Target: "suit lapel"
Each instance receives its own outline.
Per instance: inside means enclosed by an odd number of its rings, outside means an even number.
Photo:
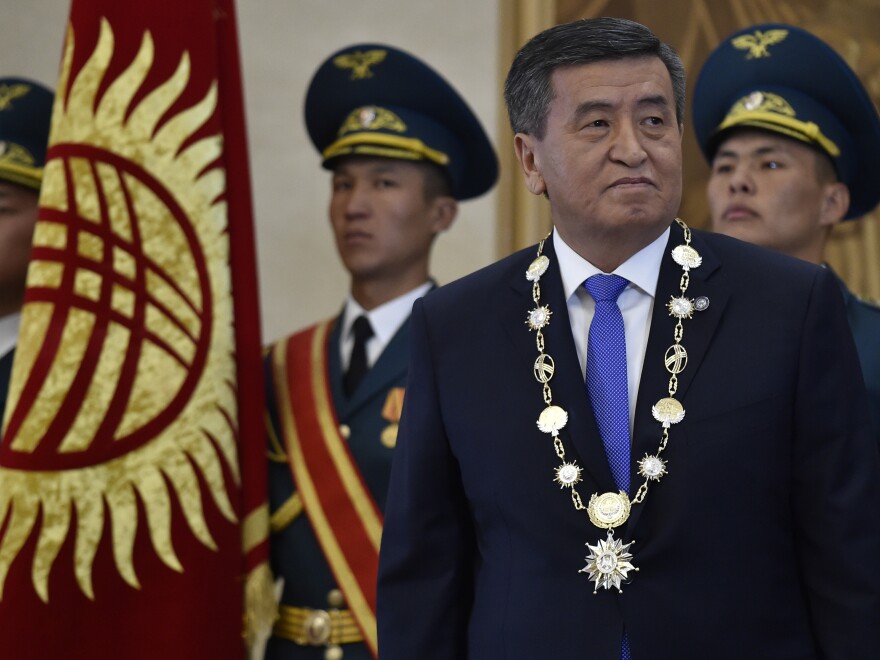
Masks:
[[[657,401],[669,395],[670,374],[664,366],[664,357],[667,349],[673,345],[676,319],[669,314],[667,304],[672,296],[680,296],[680,279],[683,271],[669,256],[673,248],[684,243],[683,230],[674,222],[659,274],[648,341],[637,398],[631,456],[631,483],[633,492],[644,479],[638,475],[638,461],[646,454],[656,454],[661,440],[662,428],[652,415],[651,408]],[[729,297],[728,292],[713,285],[712,276],[720,266],[720,262],[697,231],[692,231],[692,245],[704,259],[702,265],[690,272],[690,283],[685,295],[692,300],[703,295],[709,300],[709,307],[704,311],[695,311],[692,318],[684,320],[681,344],[687,351],[687,365],[678,376],[677,390],[674,396],[685,407],[685,417],[680,424],[687,425],[687,392],[705,357]],[[627,528],[630,534],[635,527],[643,509],[649,504],[651,488],[663,488],[662,481],[651,482],[645,503],[634,507]],[[674,445],[680,437],[675,424],[670,428],[669,446]],[[669,472],[663,479],[675,479],[675,466],[670,463]]]
[[[543,253],[550,259],[550,266],[541,279],[541,305],[547,305],[552,313],[550,322],[543,330],[546,354],[554,359],[555,371],[550,383],[553,396],[552,404],[563,408],[568,414],[568,422],[559,434],[567,453],[566,458],[569,462],[576,461],[586,474],[585,490],[603,492],[615,489],[613,478],[586,391],[573,338],[560,271],[551,239],[545,241]],[[528,312],[535,307],[532,297],[532,284],[524,276],[532,258],[523,260],[521,272],[514,274],[512,285],[514,294],[509,299],[510,303],[503,311],[502,324],[515,346],[512,368],[531,369],[538,355],[535,332],[528,329],[526,322]],[[541,390],[536,381],[535,398],[540,404]]]

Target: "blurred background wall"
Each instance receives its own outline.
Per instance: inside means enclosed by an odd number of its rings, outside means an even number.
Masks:
[[[268,341],[339,311],[347,291],[347,277],[337,258],[327,217],[330,180],[307,136],[302,117],[302,102],[314,69],[332,52],[351,43],[368,41],[388,43],[413,52],[436,68],[459,89],[480,117],[490,136],[497,135],[500,95],[495,83],[499,77],[498,26],[499,0],[237,0],[254,197],[264,338]],[[55,88],[69,0],[5,1],[0,20],[0,75],[25,75]],[[494,193],[461,205],[459,217],[448,233],[440,237],[435,251],[433,274],[442,284],[492,261],[496,255],[496,197]]]
[[[876,104],[880,104],[880,0],[662,0],[517,0],[501,4],[516,14],[507,22],[510,27],[501,34],[502,62],[509,62],[513,54],[512,45],[553,24],[602,15],[630,18],[648,26],[663,40],[673,45],[681,55],[686,68],[689,94],[710,51],[728,35],[748,25],[769,22],[783,22],[804,27],[825,40],[841,54],[859,75]],[[880,210],[862,220],[844,223],[836,228],[826,251],[827,260],[854,292],[875,302],[880,301]],[[544,236],[551,225],[544,200],[528,199],[517,179],[509,188],[504,184],[499,192],[500,203],[508,212],[498,216],[503,226],[499,235],[513,237],[511,247],[527,245]],[[700,153],[690,125],[690,103],[688,99],[685,121],[684,159],[684,194],[680,216],[694,227],[707,228],[709,216],[704,188],[710,170]],[[505,132],[498,136],[504,151],[510,151],[510,139]],[[880,185],[879,167],[876,182]]]
[[[741,27],[757,22],[782,21],[804,26],[829,41],[854,67],[875,99],[880,101],[880,0],[651,0],[368,0],[239,0],[238,9],[258,242],[264,339],[272,340],[310,322],[337,313],[346,292],[347,279],[335,253],[327,219],[329,179],[305,133],[301,110],[305,89],[315,68],[330,52],[355,41],[383,41],[414,52],[440,70],[468,99],[500,150],[501,184],[489,196],[462,204],[458,222],[438,240],[432,273],[443,284],[545,236],[550,225],[546,201],[525,191],[515,162],[502,101],[503,78],[516,49],[535,33],[558,22],[600,15],[624,16],[645,23],[682,53],[691,87],[707,54],[722,38]],[[54,87],[69,0],[33,0],[5,3],[0,29],[0,73],[32,76]],[[880,215],[876,212],[867,221],[846,223],[836,230],[829,251],[830,262],[857,294],[880,300]],[[708,214],[704,188],[709,169],[698,152],[687,113],[685,131],[685,194],[680,215],[694,227],[706,227]]]

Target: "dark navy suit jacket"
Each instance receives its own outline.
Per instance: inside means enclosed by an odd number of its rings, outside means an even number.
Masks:
[[[848,290],[846,286],[842,281],[838,280],[843,294],[849,321],[855,342],[868,393],[870,409],[878,442],[880,445],[880,308],[861,299]]]
[[[682,343],[690,355],[676,394],[687,412],[683,421],[672,427],[667,451],[668,475],[652,487],[618,535],[631,542],[638,572],[624,590],[593,593],[593,583],[577,571],[585,565],[586,545],[605,536],[552,480],[558,462],[549,436],[537,430],[536,421],[545,404],[533,372],[535,337],[524,322],[534,305],[525,275],[536,249],[527,249],[431,294],[415,305],[412,317],[412,351],[406,399],[385,514],[378,591],[379,643],[382,660],[532,660],[543,658],[618,660],[625,626],[635,660],[698,658],[880,658],[880,457],[870,431],[865,393],[838,287],[827,270],[730,239],[695,231],[693,243],[705,261],[692,273],[688,296],[708,296],[710,307],[686,321]],[[541,280],[542,301],[554,312],[545,333],[547,352],[554,358],[553,403],[567,409],[570,420],[561,435],[569,456],[584,468],[581,496],[616,490],[579,371],[552,241],[546,243],[551,266]],[[666,394],[669,377],[661,358],[673,341],[674,320],[665,309],[670,296],[677,293],[681,269],[666,257],[661,268],[637,402],[631,456],[633,485],[640,484],[635,461],[657,451],[661,430],[649,409]],[[673,224],[668,250],[683,242],[680,229]]]

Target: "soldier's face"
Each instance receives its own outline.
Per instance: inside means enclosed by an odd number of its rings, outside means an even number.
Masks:
[[[0,316],[16,311],[20,307],[24,292],[33,234],[38,214],[38,192],[10,183],[0,182]]]
[[[430,251],[434,237],[450,225],[455,213],[448,213],[450,203],[454,208],[455,202],[448,197],[425,198],[425,173],[419,166],[405,161],[381,158],[352,157],[344,160],[333,171],[330,217],[338,251],[345,266],[356,282],[383,281],[395,282],[410,278],[422,279],[426,276]]]
[[[734,133],[720,144],[716,154],[707,188],[713,230],[794,256],[807,259],[823,241],[829,225],[838,222],[841,217],[827,217],[826,197],[831,187],[843,185],[835,182],[828,166],[828,175],[823,175],[820,161],[822,157],[809,147],[795,140],[764,131],[744,129]]]

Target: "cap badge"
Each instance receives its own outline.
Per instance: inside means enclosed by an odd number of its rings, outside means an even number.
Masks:
[[[376,118],[377,116],[376,110],[370,106],[370,108],[362,108],[358,114],[358,118],[361,126],[365,128],[368,128]]]
[[[796,117],[796,113],[792,106],[782,97],[776,94],[758,91],[755,91],[740,99],[731,109],[728,115],[728,119],[744,114],[759,112],[766,112],[789,117]]]
[[[33,167],[36,161],[33,155],[26,149],[20,145],[4,141],[0,143],[0,158],[4,162],[26,167]]]
[[[761,107],[764,101],[764,96],[762,92],[757,91],[751,93],[744,99],[742,104],[744,109],[748,111],[754,111]]]
[[[18,83],[19,84],[7,85],[0,85],[0,111],[8,109],[12,107],[11,102],[17,98],[26,95],[31,89],[30,85]]]
[[[406,124],[395,114],[387,109],[375,106],[365,106],[356,109],[348,115],[338,133],[340,137],[352,132],[386,130],[398,133],[404,133],[407,129]]]
[[[372,77],[373,73],[370,71],[370,67],[379,64],[386,58],[387,50],[375,49],[364,52],[357,51],[340,55],[333,59],[333,63],[339,68],[352,70],[351,80],[358,80]]]
[[[774,29],[765,31],[757,30],[752,34],[741,35],[730,41],[735,48],[749,51],[745,59],[768,57],[772,56],[767,47],[779,43],[785,39],[788,35],[788,30],[782,29]]]

